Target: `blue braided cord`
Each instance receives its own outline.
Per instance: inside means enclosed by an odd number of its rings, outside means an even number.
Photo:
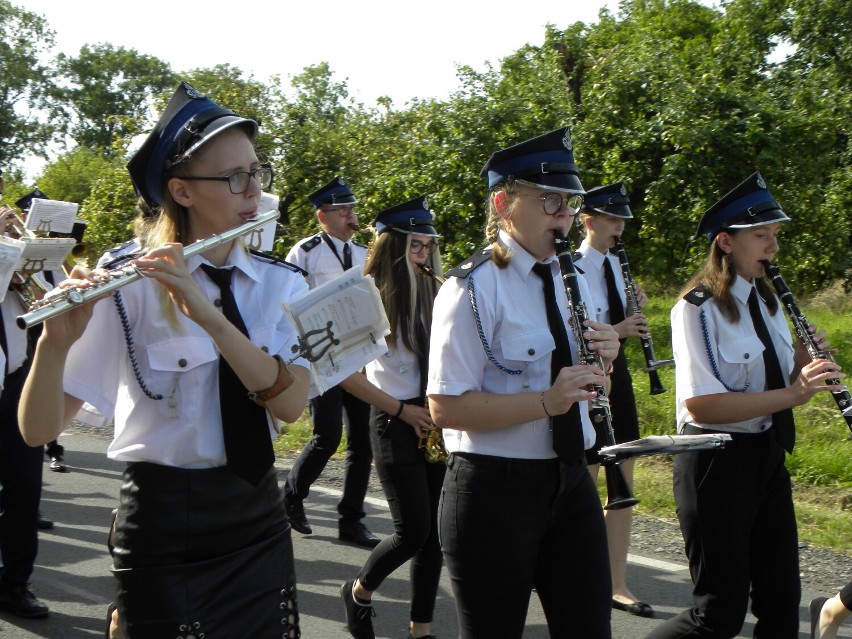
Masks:
[[[136,358],[131,329],[130,324],[120,292],[116,291],[113,295],[114,302],[122,325],[129,359],[137,382],[139,386],[146,396],[153,400],[162,400],[164,395],[151,392],[142,378]]]
[[[723,385],[725,389],[731,392],[744,392],[750,387],[750,382],[746,382],[745,386],[739,389],[728,386],[722,378],[715,358],[712,351],[709,331],[707,325],[706,314],[704,309],[700,309],[700,317],[703,336],[706,351],[714,377]]]
[[[482,324],[477,305],[474,278],[471,274],[468,279],[468,291],[476,323],[478,334],[485,352],[490,362],[500,370],[511,375],[517,375],[522,373],[523,369],[511,369],[498,362],[492,351],[482,328]]]

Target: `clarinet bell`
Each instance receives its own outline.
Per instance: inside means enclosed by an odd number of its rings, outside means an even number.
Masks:
[[[606,510],[617,510],[631,507],[639,503],[639,499],[634,496],[627,482],[622,469],[618,463],[604,465],[606,475],[607,497],[607,502],[604,508]]]

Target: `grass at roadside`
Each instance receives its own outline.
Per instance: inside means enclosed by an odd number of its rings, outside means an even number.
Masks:
[[[833,399],[826,392],[794,411],[797,427],[797,444],[793,455],[788,457],[787,466],[793,478],[800,540],[814,545],[848,553],[852,530],[852,444],[847,427]],[[659,375],[668,392],[654,396],[649,395],[649,382],[639,340],[631,340],[628,353],[643,436],[675,433],[675,397],[673,368],[661,369]],[[838,349],[837,360],[847,371],[852,369],[852,300],[836,285],[809,300],[797,300],[808,319],[828,331],[833,346]],[[676,519],[672,488],[672,457],[654,456],[637,459],[634,492],[641,501],[637,508],[637,513],[669,519]],[[669,311],[675,301],[673,296],[654,295],[647,309],[657,359],[671,358]],[[289,426],[275,444],[279,455],[300,451],[310,438],[312,430],[307,411],[298,422]],[[601,472],[600,488],[602,499],[606,499],[605,486]]]

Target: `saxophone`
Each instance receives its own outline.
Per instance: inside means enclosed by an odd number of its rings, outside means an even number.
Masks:
[[[447,459],[449,454],[445,446],[441,428],[435,428],[424,435],[420,440],[418,447],[424,451],[424,456],[427,462],[432,463],[444,463]],[[424,264],[420,266],[421,273],[435,280],[440,284],[444,283],[445,279],[437,274],[430,266]]]

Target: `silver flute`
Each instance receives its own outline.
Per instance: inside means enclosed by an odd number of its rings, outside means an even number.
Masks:
[[[102,283],[93,282],[91,286],[82,288],[72,287],[55,289],[33,304],[26,313],[17,317],[16,322],[21,329],[25,329],[45,321],[95,299],[99,298],[143,277],[140,271],[133,264],[127,264],[107,271]],[[204,252],[251,232],[270,221],[277,219],[280,215],[279,210],[273,210],[256,217],[241,225],[230,230],[193,243],[185,247],[183,254],[185,258]]]

